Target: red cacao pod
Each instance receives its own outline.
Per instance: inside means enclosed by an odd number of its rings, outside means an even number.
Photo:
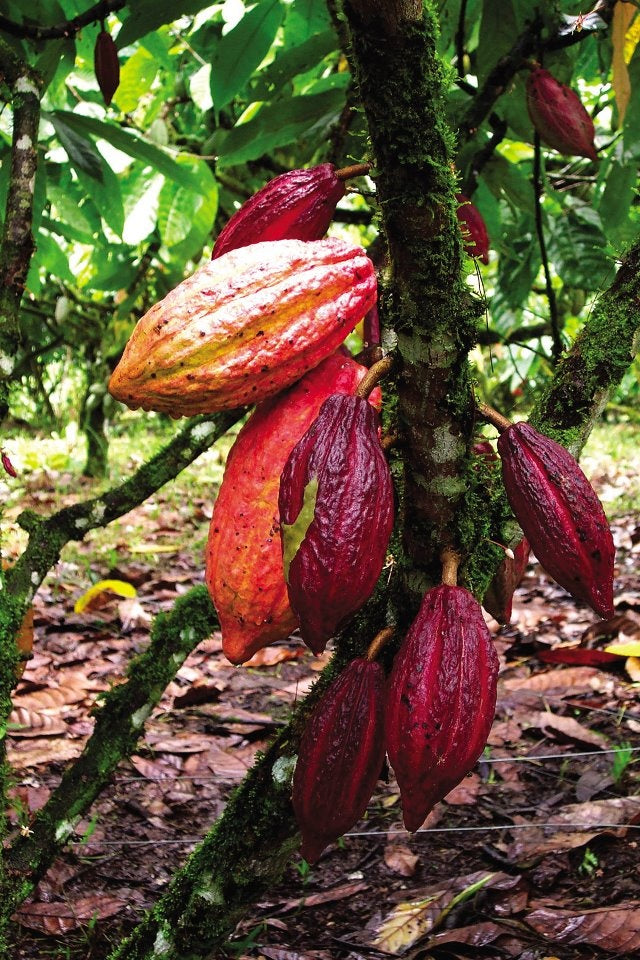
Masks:
[[[6,473],[13,478],[17,478],[18,474],[9,456],[4,450],[0,453],[2,465]]]
[[[562,445],[540,433],[527,423],[516,423],[504,430],[498,441],[505,487],[510,505],[535,555],[551,577],[576,598],[585,602],[606,619],[613,616],[613,568],[615,551],[611,534],[602,506],[589,482],[576,461]]]
[[[284,576],[278,507],[280,476],[291,450],[315,419],[324,400],[332,394],[352,393],[368,370],[341,350],[323,361],[288,390],[259,405],[241,430],[229,454],[222,483],[214,506],[206,552],[206,581],[220,620],[224,653],[232,663],[244,663],[258,650],[270,643],[285,639],[297,628],[298,622],[289,604]],[[379,407],[381,393],[377,388],[369,401]]]
[[[539,67],[530,72],[526,82],[526,102],[530,118],[542,141],[562,154],[584,156],[592,160],[598,160],[594,144],[595,132],[593,122],[577,95],[571,88],[555,79],[547,70]]]
[[[310,863],[315,862],[325,847],[352,827],[364,813],[380,773],[385,754],[384,733],[385,675],[381,666],[364,658],[358,658],[351,662],[329,688],[317,704],[308,721],[302,737],[293,782],[293,807],[302,835],[301,855]]]
[[[480,258],[484,264],[489,264],[489,237],[485,222],[477,207],[463,194],[459,193],[455,195],[460,205],[457,210],[457,215],[464,241],[464,250],[470,256]]]
[[[317,418],[292,451],[282,473],[279,497],[285,573],[291,605],[299,619],[302,637],[315,654],[322,652],[327,642],[365,602],[372,592],[382,569],[393,524],[393,487],[390,472],[378,438],[379,416],[369,403],[361,397],[333,395],[324,402]]]
[[[94,49],[94,70],[105,104],[109,105],[119,85],[120,77],[120,68],[117,48],[110,34],[106,30],[101,30],[97,37]]]
[[[335,167],[328,162],[312,168],[288,171],[274,178],[248,200],[242,206],[230,219],[217,238],[212,255],[213,260],[229,251],[258,242],[286,239],[296,239],[308,241],[321,239],[326,233],[338,202],[346,193],[344,182],[336,176]]]
[[[523,577],[528,563],[530,552],[530,547],[526,537],[522,539],[513,550],[513,558],[506,556],[497,571],[483,599],[483,606],[499,624],[509,623],[512,613],[513,596]]]
[[[387,749],[401,792],[404,822],[408,830],[415,831],[421,826],[430,810],[472,769],[483,749],[494,717],[497,685],[498,659],[478,603],[468,591],[461,587],[440,585],[426,593],[417,616],[395,658],[389,682],[387,709]]]
[[[335,350],[376,300],[376,279],[373,265],[362,249],[333,238],[312,242],[285,240],[253,244],[208,262],[159,302],[139,321],[111,378],[109,388],[113,396],[131,407],[165,412],[174,417],[217,411],[260,402],[288,387]]]

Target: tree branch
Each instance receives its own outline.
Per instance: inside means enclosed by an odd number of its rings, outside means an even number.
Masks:
[[[549,307],[549,316],[553,343],[552,352],[554,363],[558,361],[564,348],[560,330],[557,303],[552,281],[545,238],[542,212],[542,156],[540,135],[536,129],[534,137],[534,156],[533,179],[536,230],[545,280],[545,290]]]
[[[154,621],[148,648],[133,660],[127,670],[127,681],[107,692],[94,710],[96,717],[95,728],[81,755],[65,772],[60,783],[29,825],[32,832],[29,836],[16,835],[6,853],[7,871],[10,879],[5,890],[0,889],[0,929],[24,899],[31,893],[71,835],[76,825],[109,783],[119,763],[133,753],[144,730],[144,724],[183,662],[199,643],[218,627],[217,617],[206,587],[199,585],[177,600],[169,615],[159,614]]]
[[[37,41],[49,39],[72,37],[85,26],[105,19],[109,13],[118,11],[126,6],[127,0],[101,0],[83,13],[71,19],[54,26],[48,27],[37,26],[29,23],[20,24],[0,15],[0,30],[19,38],[26,38]]]
[[[18,608],[22,617],[41,582],[59,558],[62,549],[70,540],[82,540],[90,530],[103,527],[140,504],[166,483],[173,479],[231,427],[245,413],[243,409],[192,418],[175,438],[131,477],[120,485],[99,496],[63,509],[45,519],[30,511],[24,511],[17,521],[30,535],[27,547],[17,562],[6,575],[6,589],[8,594],[21,602]]]
[[[18,313],[34,244],[32,233],[33,205],[38,154],[37,143],[40,112],[41,82],[38,76],[14,51],[4,40],[0,37],[0,81],[5,81],[11,92],[13,107],[13,128],[10,172],[0,250],[0,422],[6,416],[8,409],[8,384],[13,372],[20,339]]]

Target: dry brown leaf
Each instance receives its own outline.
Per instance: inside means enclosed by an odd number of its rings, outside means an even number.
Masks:
[[[510,691],[527,690],[538,692],[547,692],[554,689],[561,689],[576,688],[580,690],[587,690],[596,688],[601,677],[599,669],[590,667],[569,667],[565,669],[555,669],[542,673],[535,674],[524,678],[512,678],[504,681],[504,687]]]
[[[369,889],[369,884],[362,882],[355,882],[342,885],[307,896],[286,901],[276,906],[275,911],[278,915],[302,908],[311,907],[346,899],[362,891]]]
[[[16,706],[24,707],[29,710],[42,712],[46,711],[58,712],[63,708],[83,701],[87,696],[86,688],[74,685],[74,686],[64,685],[51,687],[26,693],[16,697],[14,702]]]
[[[78,928],[95,918],[103,919],[116,915],[128,905],[125,901],[99,893],[70,902],[34,903],[23,905],[14,917],[22,926],[52,935],[61,935]]]
[[[462,805],[471,804],[476,801],[481,784],[481,780],[478,774],[472,773],[466,777],[444,797],[444,802],[449,805]]]
[[[559,739],[568,739],[572,741],[603,749],[608,746],[608,741],[601,735],[586,728],[574,718],[555,714],[549,711],[541,711],[530,715],[527,719],[531,727],[538,728],[543,732],[555,736],[560,735]]]
[[[244,665],[246,668],[254,668],[274,666],[278,663],[300,659],[305,655],[307,648],[301,645],[294,647],[282,645],[271,645],[256,652]]]
[[[625,904],[588,910],[574,911],[542,907],[533,911],[525,919],[526,923],[547,939],[558,943],[573,944],[590,944],[611,953],[627,956],[640,949],[640,901],[632,901]]]
[[[55,761],[59,762],[74,759],[82,752],[83,744],[80,740],[70,740],[65,737],[44,742],[39,739],[33,742],[21,741],[19,748],[8,746],[8,759],[12,766],[20,770],[44,764],[50,764]]]
[[[259,954],[268,960],[332,960],[330,954],[325,951],[309,951],[301,952],[275,946],[269,947],[261,946]]]
[[[505,932],[498,924],[487,921],[438,933],[433,936],[425,945],[426,950],[447,943],[455,943],[476,946],[483,946],[493,942]]]
[[[386,865],[392,872],[405,877],[410,877],[414,875],[417,864],[419,860],[419,856],[414,854],[406,845],[398,843],[389,843],[384,850],[384,860]]]
[[[560,812],[547,818],[547,822],[562,824],[577,823],[589,828],[594,827],[601,823],[614,824],[634,823],[640,816],[640,796],[630,797],[617,797],[577,804],[565,805]]]
[[[132,597],[118,602],[118,615],[121,622],[123,632],[126,633],[134,629],[142,627],[148,627],[151,625],[153,618],[144,608],[138,597]]]
[[[137,772],[146,779],[154,781],[159,780],[175,780],[177,773],[175,766],[171,765],[166,762],[153,760],[134,755],[130,757],[130,762]]]
[[[57,736],[67,731],[67,726],[63,721],[45,714],[34,710],[30,710],[23,706],[19,706],[11,712],[9,719],[9,736],[17,737]]]

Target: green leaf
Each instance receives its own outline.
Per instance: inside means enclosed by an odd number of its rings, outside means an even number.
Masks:
[[[318,478],[314,477],[306,484],[303,495],[303,504],[297,517],[292,524],[281,523],[281,531],[283,546],[283,560],[285,581],[289,583],[289,572],[291,563],[298,551],[314,518],[319,483]]]
[[[136,245],[152,233],[156,227],[159,204],[159,197],[164,182],[162,177],[158,174],[153,174],[145,167],[139,167],[123,182],[124,194],[124,201],[125,219],[122,237],[126,244]]]
[[[168,247],[175,247],[188,239],[190,248],[199,249],[213,230],[217,208],[217,183],[210,170],[202,164],[198,164],[201,188],[198,194],[186,190],[169,181],[165,182],[160,194],[158,213],[158,225],[163,242]]]
[[[529,294],[539,270],[541,262],[535,234],[535,228],[532,216],[524,215],[507,224],[505,232],[502,237],[498,273],[498,289],[500,302],[515,310],[522,306]]]
[[[72,69],[75,50],[75,44],[72,38],[62,38],[48,41],[42,53],[38,58],[35,65],[35,69],[40,75],[43,81],[43,92],[47,89],[52,81],[63,59],[67,60],[67,73]]]
[[[95,180],[100,181],[102,177],[102,167],[100,161],[100,155],[92,141],[72,127],[67,121],[67,115],[58,110],[45,115],[53,125],[59,140],[74,166]]]
[[[37,267],[45,267],[47,275],[55,277],[65,282],[73,284],[76,280],[69,265],[67,256],[61,248],[58,240],[40,230],[37,235],[34,262]]]
[[[289,80],[300,73],[306,72],[319,63],[326,56],[337,49],[337,39],[333,30],[327,30],[315,36],[296,46],[279,53],[273,62],[260,72],[257,83],[252,89],[252,96],[258,100],[266,100]]]
[[[548,219],[546,225],[548,250],[554,266],[566,286],[590,290],[600,290],[607,286],[615,272],[615,265],[606,253],[607,241],[599,225],[594,220],[595,211],[574,209]]]
[[[136,0],[136,2],[127,6],[131,11],[125,21],[116,39],[116,46],[120,49],[129,45],[139,38],[165,24],[173,23],[181,16],[194,14],[211,4],[211,0]]]
[[[107,141],[121,151],[136,159],[141,160],[153,166],[158,172],[184,186],[195,190],[199,189],[198,180],[189,169],[179,164],[167,153],[160,148],[132,133],[114,125],[94,118],[71,112],[56,111],[54,115],[63,118],[66,124],[82,134],[90,134]]]
[[[512,0],[484,0],[477,53],[478,79],[480,83],[485,79],[502,55],[511,49],[517,36],[517,23]]]
[[[602,220],[605,232],[609,235],[610,231],[619,227],[628,219],[629,213],[635,190],[637,178],[637,171],[634,164],[623,164],[617,160],[613,160],[606,181],[606,185],[597,208]]]
[[[119,180],[105,159],[101,156],[102,172],[102,182],[89,181],[83,173],[78,171],[78,178],[86,193],[94,205],[99,215],[117,236],[121,237],[124,225],[124,211],[120,184]]]
[[[212,61],[211,78],[211,92],[216,110],[220,110],[240,91],[267,54],[283,19],[284,8],[279,0],[260,0],[242,19],[233,29],[220,38]]]
[[[256,159],[275,148],[312,135],[316,131],[324,131],[338,116],[344,104],[345,94],[344,89],[338,88],[320,93],[290,98],[262,107],[253,119],[232,129],[218,148],[219,166],[229,166]]]
[[[150,90],[157,74],[158,64],[154,57],[145,49],[141,47],[131,56],[121,68],[120,73],[120,82],[113,99],[120,110],[124,113],[131,113],[138,107],[141,97]]]
[[[298,43],[303,42],[310,37],[325,30],[331,26],[331,20],[325,0],[295,0],[288,10],[285,28],[286,40]]]
[[[485,166],[482,175],[484,180],[491,191],[498,199],[503,195],[520,211],[534,215],[535,209],[533,190],[530,181],[519,169],[519,165],[511,163],[505,158],[496,153]]]

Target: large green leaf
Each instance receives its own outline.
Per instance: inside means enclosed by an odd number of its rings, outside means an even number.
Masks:
[[[114,96],[114,100],[118,108],[124,113],[131,113],[138,107],[141,97],[149,92],[156,77],[159,64],[149,51],[141,46],[124,64],[121,68],[119,85]]]
[[[258,158],[276,147],[283,146],[304,137],[313,135],[314,131],[324,131],[328,125],[334,121],[344,105],[345,93],[343,89],[337,88],[320,93],[294,97],[264,106],[253,119],[232,129],[218,148],[220,166],[234,165]]]
[[[42,115],[51,121],[60,142],[74,167],[96,180],[100,181],[102,177],[102,168],[100,160],[100,155],[92,141],[67,122],[68,115],[60,111],[56,111]]]
[[[253,72],[260,64],[269,50],[284,16],[284,7],[279,0],[260,0],[240,21],[237,25],[219,40],[213,57],[211,73],[211,92],[216,110],[220,110],[242,89]]]
[[[199,182],[190,169],[177,163],[170,155],[158,147],[135,134],[109,123],[76,113],[56,111],[55,116],[62,117],[67,125],[82,134],[89,134],[105,140],[121,151],[136,159],[141,160],[153,166],[158,172],[184,186],[195,190],[199,190]]]
[[[310,37],[327,29],[331,26],[331,20],[328,10],[326,0],[295,0],[288,9],[285,30],[286,39],[295,43],[301,43]]]
[[[513,0],[484,0],[483,5],[478,48],[476,53],[477,59],[478,78],[481,83],[502,55],[512,47],[517,36],[517,22],[513,4]]]
[[[94,205],[99,215],[116,235],[121,238],[124,224],[124,211],[120,185],[120,181],[105,159],[101,157],[102,169],[102,182],[93,181],[89,182],[84,174],[78,171],[78,178],[87,195]]]
[[[607,234],[619,227],[628,219],[630,207],[632,202],[638,177],[637,169],[635,164],[624,164],[617,160],[613,160],[606,181],[606,185],[597,207],[605,230]]]
[[[482,176],[492,193],[498,198],[504,195],[517,209],[533,215],[535,208],[533,189],[529,180],[519,168],[518,164],[511,163],[504,157],[495,153],[483,169]]]
[[[211,4],[211,0],[136,0],[136,2],[126,6],[130,11],[116,39],[116,44],[119,50],[129,45],[144,35],[153,31],[162,25],[172,23],[181,16],[194,14]]]
[[[164,243],[167,247],[178,248],[185,242],[185,250],[196,251],[204,244],[213,231],[217,211],[218,197],[217,183],[211,171],[204,164],[198,164],[194,171],[200,180],[200,191],[196,194],[181,187],[170,181],[166,181],[161,191],[158,212],[158,226]]]
[[[583,204],[581,208],[564,211],[561,215],[550,218],[546,226],[548,230],[547,243],[550,257],[557,272],[565,285],[588,290],[600,290],[607,286],[613,277],[615,267],[613,261],[606,253],[607,242],[599,224],[598,215],[589,207]]]
[[[290,79],[300,73],[306,72],[319,63],[326,56],[337,48],[337,39],[333,30],[326,30],[289,49],[285,49],[276,56],[275,60],[260,72],[257,82],[252,90],[253,97],[258,100],[267,100]]]
[[[514,219],[503,221],[504,232],[501,241],[501,249],[498,272],[498,284],[501,301],[513,310],[522,306],[531,291],[541,263],[536,239],[534,222],[532,217],[525,215]]]

